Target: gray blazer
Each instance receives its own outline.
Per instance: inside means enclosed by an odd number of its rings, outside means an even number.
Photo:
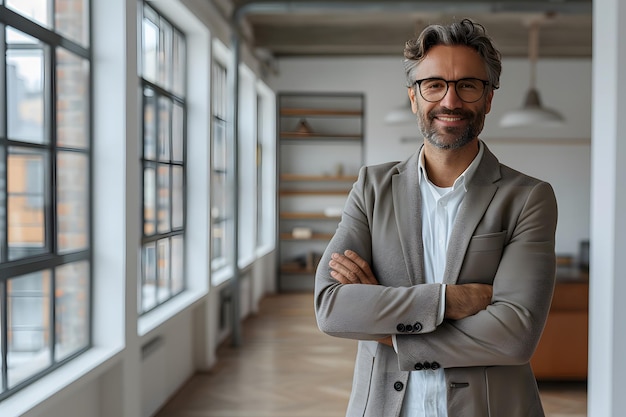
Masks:
[[[447,284],[488,283],[493,285],[492,305],[475,315],[456,321],[446,320],[436,327],[441,284],[424,284],[420,194],[418,182],[418,152],[405,161],[362,168],[348,198],[340,223],[319,264],[315,285],[315,310],[319,328],[328,335],[359,340],[352,391],[346,416],[394,417],[399,416],[409,371],[435,367],[444,367],[447,386],[448,413],[450,417],[527,417],[544,416],[535,380],[529,362],[541,335],[548,313],[555,281],[555,262],[554,239],[557,220],[557,205],[552,187],[547,183],[530,177],[501,164],[486,147],[483,158],[470,182],[450,238],[443,282]],[[341,252],[352,249],[369,262],[380,285],[341,285],[330,277],[328,263],[332,252]],[[398,352],[373,340],[396,333]]]

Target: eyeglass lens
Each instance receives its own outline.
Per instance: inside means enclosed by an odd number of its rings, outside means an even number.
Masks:
[[[470,103],[478,101],[483,96],[485,88],[485,81],[478,79],[470,78],[455,80],[447,80],[436,78],[431,78],[418,81],[421,96],[427,101],[432,102],[436,102],[442,100],[448,91],[449,83],[454,83],[456,93],[462,101]]]

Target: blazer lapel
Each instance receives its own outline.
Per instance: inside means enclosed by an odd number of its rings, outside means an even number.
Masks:
[[[470,181],[467,192],[457,215],[450,238],[446,258],[446,266],[442,283],[449,284],[455,284],[458,278],[467,248],[477,226],[488,207],[498,187],[495,183],[500,177],[499,162],[483,142],[484,150],[483,157],[473,177]]]
[[[411,158],[398,165],[398,173],[392,177],[392,191],[395,217],[405,262],[412,285],[424,282],[423,248],[421,228],[421,197],[418,182],[418,165],[419,149]]]

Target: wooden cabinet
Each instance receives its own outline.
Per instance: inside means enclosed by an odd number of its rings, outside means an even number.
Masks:
[[[364,98],[362,94],[280,93],[278,97],[279,132],[278,143],[279,176],[278,197],[279,217],[278,221],[279,261],[279,291],[311,290],[314,285],[314,273],[322,253],[336,229],[347,196],[363,162],[364,110]]]
[[[537,380],[583,380],[587,379],[588,349],[588,277],[587,273],[576,271],[572,273],[558,274],[552,304],[545,328],[536,351],[531,360],[531,364]]]

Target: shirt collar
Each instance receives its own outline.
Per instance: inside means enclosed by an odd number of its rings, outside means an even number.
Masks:
[[[484,147],[480,139],[478,142],[479,147],[479,151],[474,159],[466,169],[455,181],[452,188],[455,189],[463,185],[465,191],[467,192],[467,185],[471,180],[476,171],[484,153]],[[424,155],[424,147],[422,147],[419,154],[418,163],[419,173],[418,178],[418,182],[420,185],[423,179],[429,181],[425,168]]]

